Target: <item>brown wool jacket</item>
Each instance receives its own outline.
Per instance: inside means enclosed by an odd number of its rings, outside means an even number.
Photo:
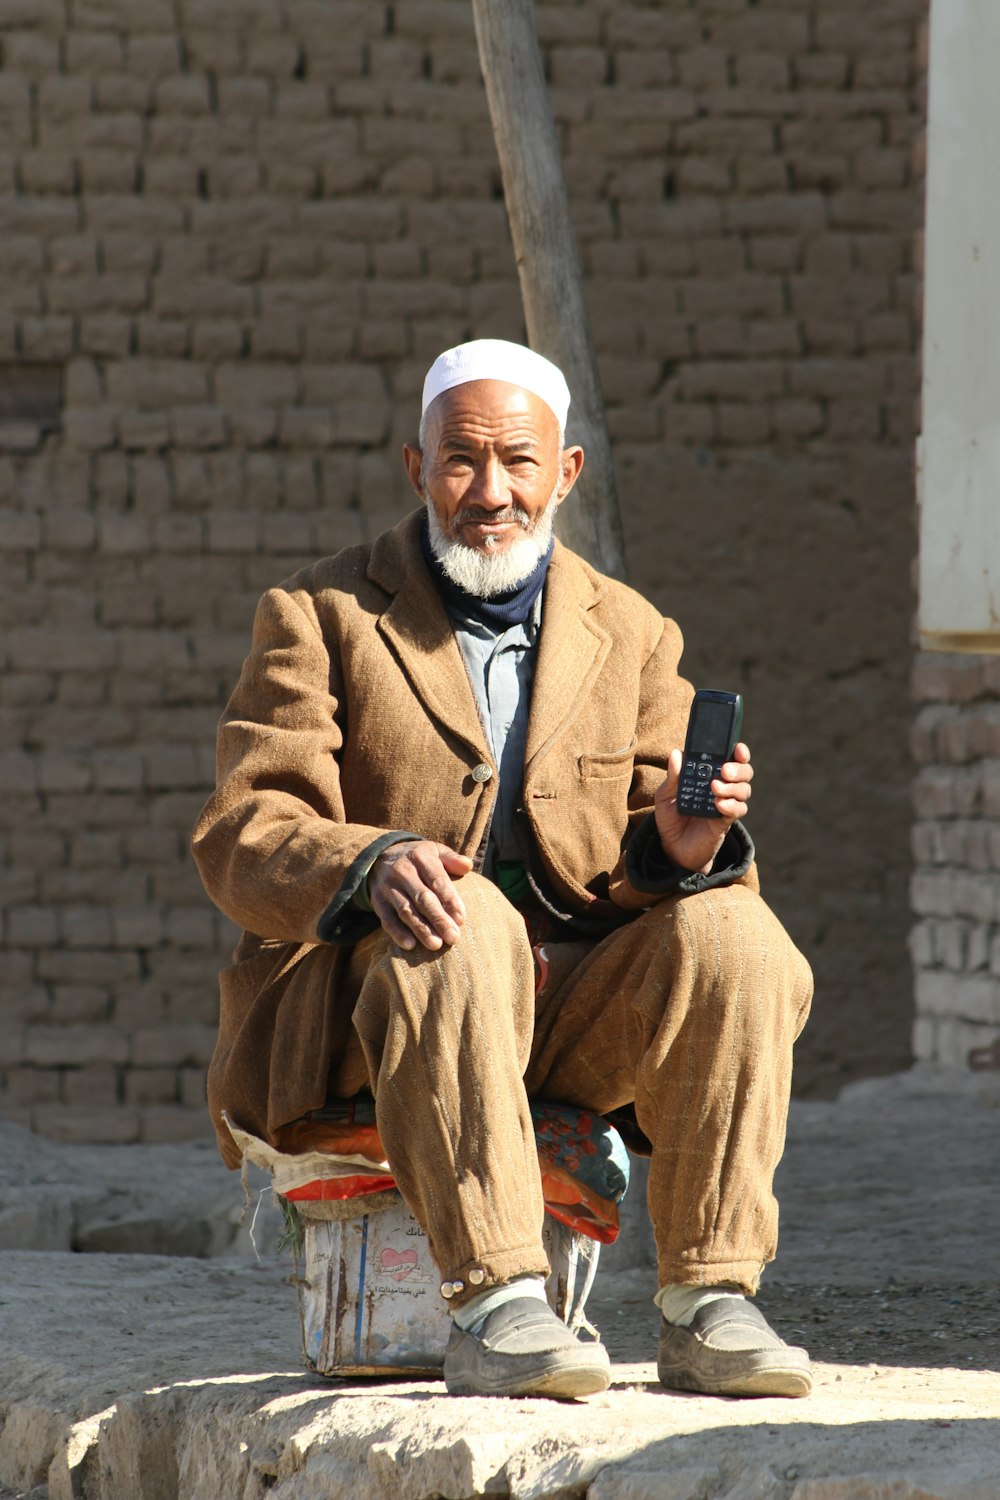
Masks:
[[[220,1035],[209,1076],[209,1101],[226,1161],[239,1164],[219,1112],[268,1139],[283,1124],[324,1103],[329,1065],[346,1040],[350,1019],[336,1000],[347,947],[378,924],[350,904],[374,852],[405,833],[435,839],[482,862],[498,778],[451,623],[420,552],[418,511],[376,541],[319,561],[263,596],[255,619],[252,648],[218,729],[217,788],[197,822],[192,848],[211,900],[245,931],[231,968],[223,972]],[[665,896],[739,878],[757,887],[750,841],[736,839],[708,878],[660,868],[650,851],[652,795],[665,776],[668,750],[683,743],[692,688],[677,672],[682,635],[633,590],[600,574],[557,542],[547,577],[525,756],[523,804],[537,850],[537,888],[551,908],[599,933]],[[485,764],[494,773],[484,781],[471,774]]]

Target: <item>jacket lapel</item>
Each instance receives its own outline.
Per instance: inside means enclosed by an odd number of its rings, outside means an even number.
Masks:
[[[395,596],[376,624],[379,631],[400,660],[414,690],[431,714],[447,729],[464,741],[480,760],[492,764],[492,758],[456,637],[440,596],[424,563],[419,544],[420,512],[416,512],[376,542],[368,569],[370,578]]]
[[[542,619],[525,754],[526,777],[532,773],[558,738],[567,732],[585,704],[593,684],[612,646],[609,635],[588,615],[601,593],[574,555],[557,543],[546,581]]]

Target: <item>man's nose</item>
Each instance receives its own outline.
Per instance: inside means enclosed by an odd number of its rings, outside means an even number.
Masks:
[[[509,493],[503,466],[496,458],[489,458],[478,468],[472,493],[466,498],[485,509],[497,510],[505,508],[509,503]]]

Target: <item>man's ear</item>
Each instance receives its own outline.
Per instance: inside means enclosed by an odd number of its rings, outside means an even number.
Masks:
[[[410,444],[405,444],[403,450],[404,462],[411,485],[418,496],[422,499],[421,473],[423,462],[423,454],[420,448]]]
[[[559,504],[567,496],[577,481],[584,463],[584,449],[577,445],[563,449],[560,459],[560,481],[557,493]]]

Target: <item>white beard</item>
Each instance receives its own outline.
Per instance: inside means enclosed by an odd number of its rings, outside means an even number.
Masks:
[[[432,502],[425,492],[431,548],[448,579],[473,597],[489,599],[512,589],[532,573],[549,547],[557,507],[553,502],[555,491],[544,509],[531,524],[518,512],[519,523],[524,526],[525,534],[515,539],[500,552],[482,551],[449,539],[442,526]]]

